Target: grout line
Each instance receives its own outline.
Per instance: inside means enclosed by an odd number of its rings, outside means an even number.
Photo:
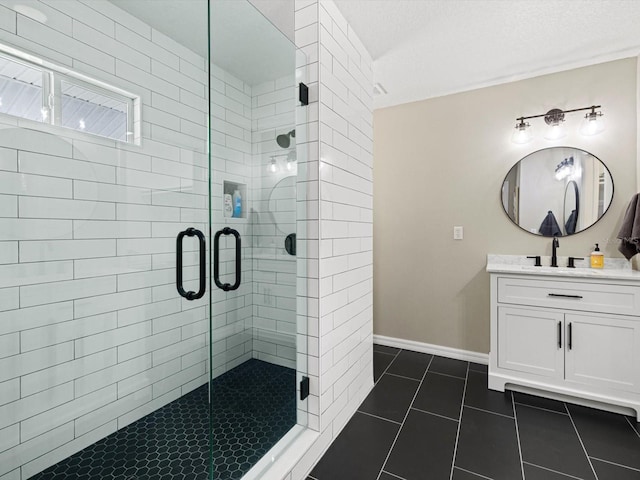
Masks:
[[[636,427],[628,416],[625,416],[626,419],[629,424],[634,432],[640,437],[640,430]]]
[[[395,355],[391,362],[389,363],[385,369],[381,374],[377,381],[374,384],[374,388],[376,384],[377,385],[382,378],[387,372],[390,367],[393,363],[399,354],[401,350],[399,350]]]
[[[458,420],[453,418],[431,412],[414,407],[410,407],[410,409],[426,414],[432,415],[435,416],[452,421],[457,422],[458,422]]]
[[[466,473],[468,473],[478,477],[478,478],[482,478],[488,480],[493,480],[492,478],[485,476],[469,470],[459,467],[454,466],[454,470],[457,469]]]
[[[472,406],[468,405],[462,405],[466,408],[468,408],[486,413],[495,415],[500,416],[505,418],[514,419],[514,417],[499,413],[487,410]]]
[[[417,382],[421,382],[419,381],[421,380],[413,378],[400,375],[392,373],[385,373],[388,375],[397,377],[405,379],[410,380]]]
[[[401,423],[400,422],[389,419],[376,415],[363,411],[358,409],[357,412],[363,414],[376,418],[392,423],[397,425],[401,425]]]
[[[551,468],[546,467],[526,461],[522,463],[529,465],[548,471],[564,476],[578,480],[583,480],[581,478],[551,469]]]
[[[375,346],[373,352],[376,353],[392,356],[397,356],[398,352],[395,353],[385,352],[375,350]]]
[[[438,372],[432,371],[427,372],[429,373],[444,376],[457,379],[466,381],[466,377],[461,377],[453,375]]]
[[[515,398],[514,400],[514,404],[521,405],[527,407],[532,408],[543,411],[562,415],[567,416],[567,414],[562,412],[557,411],[548,409],[541,407],[515,401]]]
[[[460,413],[458,421],[458,424],[454,446],[454,448],[450,473],[450,480],[454,479],[453,478],[455,467],[455,462],[459,440],[460,432],[462,423],[462,419],[465,405],[466,392],[468,383],[469,365],[467,362],[467,369],[465,378],[465,382],[463,392],[460,408]]]
[[[514,420],[517,440],[521,469],[522,478],[525,479],[522,451],[520,438],[519,431],[517,416],[515,400],[513,392],[511,391],[512,406],[514,415]]]
[[[405,478],[395,474],[383,470],[381,473],[384,473],[390,476],[397,478],[401,480],[406,480]]]
[[[598,480],[598,476],[594,468],[583,441],[576,426],[574,421],[566,404],[565,402],[565,408],[568,414],[570,420],[572,424],[580,442],[583,450],[596,480]]]
[[[428,371],[429,367],[433,360],[433,356],[429,362],[423,374],[422,378],[410,403],[401,425],[399,429],[386,456],[381,469],[375,480],[379,480],[388,460],[393,449],[397,441],[408,416],[411,410],[411,408],[419,392]]]
[[[597,457],[589,457],[592,459],[600,461],[604,463],[605,463],[613,465],[630,470],[637,472],[640,472],[640,469],[639,469],[625,465],[607,460],[602,459]]]

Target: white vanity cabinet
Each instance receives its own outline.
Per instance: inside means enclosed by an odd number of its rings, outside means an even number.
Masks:
[[[491,272],[491,346],[489,372],[489,388],[502,391],[506,388],[535,389],[535,393],[543,396],[548,392],[558,395],[632,408],[640,419],[640,281],[640,277],[631,276],[632,280],[622,280],[596,275],[586,269],[582,272],[567,272],[565,276],[502,272],[495,272]]]

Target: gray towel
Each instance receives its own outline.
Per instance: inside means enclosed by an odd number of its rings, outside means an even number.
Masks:
[[[577,212],[574,208],[571,213],[565,225],[565,230],[567,234],[568,235],[576,233],[577,221]]]
[[[627,208],[622,224],[621,228],[617,236],[622,241],[618,248],[618,249],[627,259],[631,259],[635,255],[640,252],[640,194],[635,194],[632,198]]]
[[[539,233],[544,236],[562,236],[562,232],[558,223],[554,215],[551,210],[549,210],[541,225],[539,229]]]

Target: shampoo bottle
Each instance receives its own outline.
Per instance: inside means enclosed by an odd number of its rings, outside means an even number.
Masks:
[[[595,244],[595,250],[591,253],[590,260],[590,264],[591,268],[604,268],[604,255],[600,250],[598,244]]]
[[[240,192],[236,189],[233,194],[233,217],[238,218],[242,217],[242,198]]]

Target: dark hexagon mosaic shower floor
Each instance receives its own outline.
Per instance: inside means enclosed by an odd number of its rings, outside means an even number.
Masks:
[[[209,406],[207,384],[197,389],[73,455],[33,477],[34,480],[94,480],[153,480],[170,478],[174,480],[206,480],[209,476]],[[213,480],[239,479],[296,423],[295,370],[253,359],[246,362],[212,381]]]

